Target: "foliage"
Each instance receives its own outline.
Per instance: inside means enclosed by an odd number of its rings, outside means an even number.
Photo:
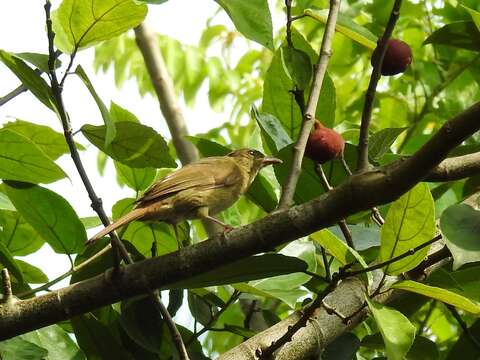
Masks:
[[[356,249],[349,248],[337,226],[317,232],[273,252],[242,259],[163,288],[162,295],[170,294],[169,309],[177,307],[191,322],[178,327],[192,359],[204,359],[224,352],[299,309],[326,287],[330,274],[349,264],[372,285],[373,279],[369,266],[385,262],[382,272],[393,277],[415,270],[429,252],[428,243],[440,228],[453,259],[424,282],[396,279],[391,287],[406,293],[404,305],[383,305],[366,297],[372,317],[337,339],[325,350],[324,359],[352,358],[449,359],[464,351],[474,354],[471,343],[459,329],[466,323],[477,336],[480,301],[477,277],[480,258],[478,237],[479,211],[460,202],[478,190],[478,178],[439,184],[421,182],[400,198],[377,209],[386,218],[382,227],[372,222],[368,213],[356,214],[347,219]],[[212,109],[229,113],[228,120],[216,129],[187,138],[203,156],[223,155],[236,148],[254,147],[283,160],[283,164],[259,174],[246,196],[219,216],[231,225],[246,225],[276,209],[278,196],[292,165],[292,150],[302,124],[302,105],[308,98],[326,20],[329,0],[293,0],[291,42],[286,37],[285,27],[274,29],[272,18],[284,16],[285,0],[269,7],[267,0],[217,0],[219,12],[228,14],[227,23],[214,13],[207,21],[197,46],[187,45],[171,37],[157,33],[156,40],[179,97],[191,108],[204,90]],[[144,124],[134,114],[113,101],[108,108],[86,71],[88,63],[74,69],[100,110],[102,126],[74,123],[83,136],[68,146],[64,136],[50,127],[19,119],[3,123],[0,134],[0,267],[10,270],[14,294],[20,296],[33,285],[52,281],[25,256],[35,253],[45,244],[77,266],[105,246],[105,241],[85,249],[88,228],[99,225],[97,217],[79,219],[74,206],[56,191],[57,181],[79,175],[61,168],[59,158],[75,148],[81,152],[92,144],[99,153],[99,173],[112,160],[118,183],[131,189],[132,197],[121,199],[108,211],[114,220],[131,210],[139,194],[178,165],[170,134],[163,134]],[[413,64],[403,75],[381,79],[372,117],[369,158],[375,166],[385,165],[416,152],[445,122],[479,98],[480,5],[474,0],[461,2],[428,0],[421,2],[404,1],[394,36],[407,42],[413,50]],[[158,359],[177,356],[166,322],[160,318],[147,297],[124,300],[74,318],[0,343],[0,359],[81,359],[85,358]],[[145,64],[132,33],[127,32],[142,22],[150,6],[161,6],[166,0],[139,1],[131,0],[63,0],[52,14],[55,46],[63,52],[55,62],[58,74],[66,72],[64,86],[69,87],[77,51],[94,46],[93,66],[96,72],[112,69],[117,87],[133,79],[141,95],[155,94]],[[360,120],[371,67],[370,56],[387,22],[393,0],[343,1],[330,58],[315,115],[327,127],[335,127],[347,142],[344,155],[347,165],[355,168]],[[46,54],[0,52],[1,71],[12,72],[35,98],[60,118],[63,106],[51,86]],[[176,234],[168,224],[134,222],[119,233],[136,260],[152,257],[152,243],[158,257],[177,250]],[[325,193],[313,161],[304,159],[294,201],[299,205]],[[76,272],[70,279],[72,284],[108,271],[115,259],[111,252]],[[178,235],[182,244],[198,243],[206,237],[200,222],[178,224]],[[332,187],[341,184],[349,177],[339,159],[322,166]],[[480,138],[476,134],[465,141],[451,156],[478,151]],[[459,324],[445,304],[460,309],[464,324]],[[209,330],[206,336],[197,327],[197,323]],[[408,257],[395,258],[412,250]]]

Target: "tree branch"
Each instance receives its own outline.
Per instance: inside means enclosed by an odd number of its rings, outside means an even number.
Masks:
[[[65,139],[68,145],[71,156],[91,201],[91,206],[98,215],[104,226],[108,226],[110,223],[109,219],[104,210],[101,200],[96,194],[83,165],[74,141],[70,121],[64,106],[62,94],[64,79],[65,81],[68,70],[59,84],[57,77],[55,67],[56,53],[54,49],[54,40],[55,34],[52,27],[52,22],[50,16],[51,2],[47,0],[45,4],[46,23],[48,40],[49,56],[48,64],[52,90],[57,106],[57,112],[63,125]],[[155,306],[161,313],[169,328],[176,328],[171,333],[173,340],[176,345],[179,343],[183,346],[176,346],[181,360],[189,360],[188,355],[182,342],[182,339],[178,340],[179,333],[174,323],[169,314],[165,316],[163,311],[164,307],[159,296],[149,289],[143,293],[148,293]],[[112,248],[116,257],[116,251],[119,251],[122,257],[127,264],[134,264],[133,260],[123,244],[114,231],[110,233]],[[113,276],[116,277],[120,275],[119,264],[117,260]],[[76,49],[72,54],[68,69],[71,67]]]
[[[144,22],[135,29],[136,43],[143,56],[145,64],[157,96],[159,101],[161,111],[169,128],[173,144],[176,150],[181,163],[185,165],[198,159],[198,155],[195,146],[184,138],[189,135],[183,114],[175,92],[173,82],[169,74],[158,45],[156,37],[150,30]]]
[[[461,156],[448,158],[443,161],[429,173],[425,180],[431,182],[442,182],[458,180],[466,178],[480,174],[480,152],[477,152]]]
[[[330,8],[326,24],[318,61],[314,68],[314,76],[311,90],[303,118],[303,123],[297,140],[293,148],[293,155],[292,164],[282,189],[282,194],[280,199],[278,208],[283,210],[292,204],[293,198],[300,173],[306,145],[310,131],[314,123],[316,109],[324,77],[326,72],[328,61],[331,55],[331,46],[335,31],[335,27],[340,6],[340,0],[330,0]]]
[[[145,293],[155,288],[186,287],[181,284],[173,284],[216,269],[221,266],[257,253],[268,251],[277,246],[327,227],[352,214],[393,201],[427,176],[431,169],[438,165],[450,151],[472,134],[480,129],[480,102],[445,123],[445,124],[421,149],[410,158],[382,169],[354,175],[343,184],[317,198],[298,206],[276,212],[248,225],[233,230],[227,236],[219,234],[211,239],[160,257],[149,259],[124,267],[116,277],[111,270],[106,273],[38,297],[16,302],[15,307],[0,306],[0,316],[2,323],[0,330],[0,340],[12,337],[130,297]],[[352,279],[341,283],[332,294],[336,294],[331,303],[340,302],[340,313],[350,314],[356,302],[363,301],[364,286],[360,280]],[[330,340],[344,330],[346,326],[334,321],[323,330]],[[352,287],[347,284],[357,284]]]
[[[390,17],[384,32],[377,45],[377,53],[373,63],[373,68],[365,98],[365,102],[362,114],[359,139],[357,171],[365,171],[369,168],[368,147],[369,129],[377,85],[381,77],[381,70],[384,58],[388,45],[388,41],[391,36],[397,20],[399,16],[402,0],[395,0],[390,16]]]

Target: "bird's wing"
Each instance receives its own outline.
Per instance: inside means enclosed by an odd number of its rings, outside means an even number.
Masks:
[[[241,171],[232,159],[223,157],[209,157],[187,165],[169,174],[164,178],[154,183],[136,203],[150,202],[153,200],[160,200],[176,194],[180,191],[192,188],[198,188],[203,190],[233,185],[241,179]]]

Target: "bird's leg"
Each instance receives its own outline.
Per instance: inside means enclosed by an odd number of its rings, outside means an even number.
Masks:
[[[199,218],[208,219],[208,220],[218,224],[223,227],[224,231],[222,232],[225,234],[233,230],[235,228],[225,223],[214,217],[209,215],[208,207],[201,207],[197,209],[197,214]]]

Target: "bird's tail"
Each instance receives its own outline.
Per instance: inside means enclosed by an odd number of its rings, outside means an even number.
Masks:
[[[88,240],[87,240],[86,244],[89,245],[100,239],[106,235],[123,226],[133,221],[141,218],[145,213],[145,208],[138,208],[133,210],[116,221],[106,227]]]

